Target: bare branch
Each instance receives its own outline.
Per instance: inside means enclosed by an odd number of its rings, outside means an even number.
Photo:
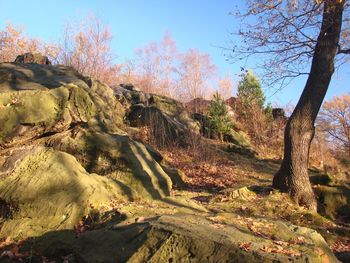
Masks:
[[[350,49],[339,49],[338,52],[338,54],[350,54]]]

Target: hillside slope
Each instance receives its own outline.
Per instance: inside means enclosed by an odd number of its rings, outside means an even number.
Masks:
[[[216,209],[207,204],[195,201],[194,193],[173,189],[173,185],[185,184],[176,169],[169,167],[158,152],[150,146],[130,138],[136,127],[152,123],[158,124],[153,131],[157,134],[159,126],[166,140],[184,140],[188,131],[198,133],[197,123],[191,119],[184,108],[177,102],[164,97],[124,89],[118,94],[102,83],[80,75],[72,68],[61,66],[15,63],[2,63],[0,67],[0,235],[1,261],[42,262],[42,256],[59,262],[68,257],[70,262],[262,262],[338,262],[321,235],[311,229],[276,220],[268,220],[261,217],[242,217],[238,214]]]

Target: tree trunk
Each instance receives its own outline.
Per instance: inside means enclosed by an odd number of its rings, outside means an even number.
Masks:
[[[334,69],[334,60],[337,53],[341,29],[343,9],[345,0],[325,0],[323,12],[322,25],[315,49],[310,72],[307,82],[297,105],[288,121],[285,131],[284,140],[284,159],[279,170],[275,175],[273,179],[273,187],[289,193],[297,203],[315,211],[317,210],[317,204],[310,182],[308,174],[308,165],[310,145],[314,135],[314,123],[327,91]]]

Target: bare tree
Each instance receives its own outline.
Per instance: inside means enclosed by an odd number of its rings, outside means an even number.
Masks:
[[[345,94],[340,96],[332,98],[330,101],[326,101],[323,106],[322,110],[320,113],[319,121],[318,123],[320,127],[328,136],[329,140],[333,142],[333,145],[337,146],[345,152],[350,159],[350,94]]]
[[[122,64],[121,65],[121,73],[119,79],[119,84],[124,84],[128,83],[133,84],[138,84],[139,81],[136,69],[136,64],[134,60],[130,59],[128,59]]]
[[[207,97],[210,93],[210,81],[215,75],[217,68],[213,63],[210,56],[207,54],[202,54],[196,49],[190,49],[185,53],[181,54],[179,66],[177,72],[179,76],[180,95],[182,99],[188,101],[192,99],[199,98]]]
[[[0,30],[0,62],[13,62],[17,56],[28,52],[35,53],[41,53],[49,57],[50,61],[56,62],[59,50],[57,45],[44,42],[38,39],[32,38],[26,35],[23,27],[16,27],[11,24],[7,24],[4,30]]]
[[[296,202],[313,210],[317,210],[317,203],[308,176],[308,163],[310,146],[314,133],[314,123],[328,88],[336,63],[340,64],[346,62],[345,54],[350,54],[350,49],[347,45],[349,36],[349,4],[344,0],[319,0],[315,1],[303,0],[284,1],[278,0],[247,0],[247,8],[245,13],[240,13],[242,20],[253,18],[255,22],[250,23],[238,33],[243,37],[244,46],[234,48],[233,58],[248,58],[253,55],[261,54],[266,59],[262,66],[265,70],[265,77],[272,83],[279,83],[283,86],[289,79],[306,74],[308,78],[304,89],[299,101],[287,123],[284,140],[284,158],[280,169],[274,177],[273,186],[289,193]],[[305,70],[311,61],[311,71]]]
[[[108,84],[113,84],[116,82],[117,76],[120,71],[120,66],[113,63],[115,56],[112,52],[111,49],[112,34],[108,26],[103,24],[101,20],[91,15],[82,21],[80,27],[72,22],[66,25],[64,32],[64,38],[61,44],[61,48],[59,62],[65,65],[71,66],[78,70],[82,74],[98,79]]]
[[[134,81],[136,81],[140,88],[147,92],[151,92],[168,96],[181,100],[190,100],[199,97],[206,97],[210,98],[211,94],[210,85],[210,81],[214,82],[214,78],[216,71],[216,67],[212,62],[209,54],[201,54],[197,49],[190,49],[183,53],[178,52],[175,42],[169,33],[165,33],[163,39],[159,42],[152,42],[141,48],[136,50],[136,53],[133,74]],[[226,78],[226,86],[230,84]],[[127,68],[123,68],[127,71]]]
[[[219,79],[218,86],[219,90],[218,91],[222,98],[226,100],[227,99],[233,96],[233,82],[231,77],[227,75]]]
[[[177,61],[176,59],[178,55],[175,41],[174,41],[169,33],[165,33],[163,39],[159,42],[152,42],[143,47],[136,50],[136,56],[135,60],[136,68],[136,72],[138,76],[138,82],[141,88],[146,91],[166,95],[171,97],[175,97],[176,88],[177,84],[174,75]]]

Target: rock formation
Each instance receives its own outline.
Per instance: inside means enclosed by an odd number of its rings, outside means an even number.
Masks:
[[[129,138],[126,125],[154,125],[155,133],[163,132],[164,140],[175,140],[184,141],[187,131],[199,128],[180,103],[165,97],[143,93],[129,85],[118,87],[114,91],[105,84],[81,75],[71,67],[49,65],[46,59],[37,59],[26,53],[13,63],[0,63],[0,240],[10,237],[16,240],[23,240],[20,251],[35,251],[27,256],[30,262],[42,262],[42,254],[54,260],[62,260],[62,256],[69,256],[69,262],[271,262],[336,262],[336,259],[322,237],[316,231],[281,222],[271,222],[271,236],[261,234],[242,224],[230,213],[228,224],[218,223],[213,219],[213,213],[192,200],[172,195],[173,185],[184,184],[176,170],[163,163],[161,155],[154,148]],[[267,248],[275,246],[276,239],[281,248],[274,253]],[[264,219],[255,219],[260,224],[265,224]],[[301,237],[304,242],[294,242]],[[0,260],[5,259],[7,254],[3,254]]]

